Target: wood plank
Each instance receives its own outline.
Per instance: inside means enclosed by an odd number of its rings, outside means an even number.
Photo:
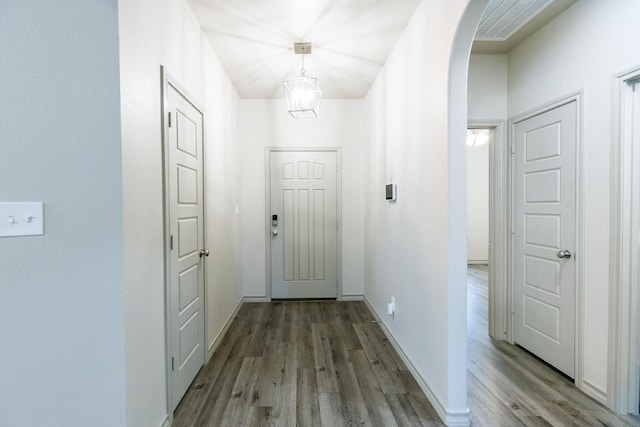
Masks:
[[[368,411],[371,421],[374,425],[389,426],[397,426],[396,417],[391,409],[379,383],[378,378],[371,367],[367,358],[363,350],[351,350],[350,355],[351,365],[353,369],[363,396],[367,396],[363,400]]]
[[[333,355],[336,376],[340,393],[342,397],[343,407],[343,415],[347,424],[353,424],[357,425],[362,424],[370,425],[371,422],[367,406],[360,387],[360,383],[350,359],[348,352],[339,338],[333,338],[329,340]]]
[[[259,363],[260,359],[252,357],[245,357],[243,361],[237,377],[232,388],[231,397],[228,401],[227,405],[223,414],[223,418],[226,423],[237,425],[244,425],[247,412],[253,398],[253,392],[255,384],[257,380],[256,374],[260,369]]]
[[[308,426],[313,427],[321,424],[319,400],[315,369],[306,368],[302,369],[299,368],[297,372],[297,396],[296,405],[297,409],[296,413],[297,417],[297,421],[296,425],[301,427]]]
[[[388,394],[384,395],[390,409],[395,419],[396,424],[400,427],[410,427],[424,425],[413,408],[406,393],[400,394]]]
[[[297,398],[297,380],[296,351],[296,344],[282,342],[279,349],[277,363],[279,375],[276,381],[275,400],[272,415],[272,425],[279,426],[291,426],[295,425],[297,417],[297,408],[296,404]]]
[[[342,426],[346,425],[342,408],[343,408],[342,397],[340,393],[321,393],[319,395],[319,401],[321,424],[324,427]]]
[[[329,341],[329,336],[326,325],[319,323],[311,323],[313,346],[318,392],[323,393],[327,393],[338,392],[339,390],[334,363],[332,351]]]

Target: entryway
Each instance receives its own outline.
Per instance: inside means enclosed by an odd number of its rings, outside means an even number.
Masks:
[[[268,220],[269,239],[271,299],[284,299],[337,298],[339,283],[338,265],[339,253],[339,213],[338,194],[339,172],[337,150],[268,150],[269,187],[267,196],[268,204]]]

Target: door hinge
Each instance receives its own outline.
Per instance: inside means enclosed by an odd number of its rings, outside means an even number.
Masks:
[[[514,235],[515,235],[515,225],[512,225],[511,228],[511,234]]]
[[[168,114],[168,127],[172,127],[172,115],[170,111]]]
[[[173,235],[171,235],[170,238],[170,250],[173,250]]]
[[[511,154],[515,154],[516,152],[515,142],[514,144],[512,141],[511,148]]]
[[[175,356],[172,356],[171,361],[171,367],[172,371],[175,371]]]

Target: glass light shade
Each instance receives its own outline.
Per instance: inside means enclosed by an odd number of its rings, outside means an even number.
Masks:
[[[317,78],[309,77],[303,75],[297,78],[283,82],[284,91],[290,114],[295,118],[312,118],[317,117],[319,108],[319,102],[321,95],[321,90],[318,83]]]
[[[467,136],[466,143],[468,147],[476,148],[485,144],[489,142],[490,136],[490,129],[467,129]]]

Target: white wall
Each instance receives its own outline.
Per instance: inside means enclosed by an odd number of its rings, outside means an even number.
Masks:
[[[640,50],[633,46],[640,36],[637,18],[640,14],[640,2],[633,0],[614,0],[610,1],[579,1],[553,21],[509,53],[508,88],[509,92],[508,109],[511,117],[576,91],[583,91],[584,96],[582,145],[584,178],[583,183],[584,254],[577,253],[585,269],[579,273],[583,283],[582,311],[584,315],[584,334],[583,339],[584,369],[582,379],[588,391],[604,400],[607,393],[607,365],[609,270],[610,145],[616,142],[611,140],[612,76],[640,64]]]
[[[489,258],[489,144],[485,144],[476,148],[468,147],[467,152],[467,233],[468,237],[467,244],[467,259],[469,263],[474,263],[478,264],[487,263]]]
[[[485,120],[507,120],[507,100],[508,57],[506,54],[486,55],[481,55],[475,54],[470,57],[469,65],[468,84],[468,118],[469,122]]]
[[[101,0],[73,1],[63,0],[55,2],[27,0],[0,3],[0,201],[41,201],[45,203],[45,236],[0,238],[0,426],[121,426],[125,424],[125,375],[123,273],[122,204],[119,98],[117,2]]]
[[[342,295],[362,295],[364,291],[364,234],[363,216],[364,212],[364,138],[364,100],[343,100],[325,99],[321,100],[319,116],[315,119],[293,119],[289,114],[284,100],[247,100],[239,101],[238,120],[238,143],[240,195],[240,214],[242,226],[243,280],[244,295],[251,297],[266,297],[266,237],[268,232],[265,228],[265,190],[266,186],[265,147],[340,147],[342,151]]]
[[[508,59],[506,53],[496,55],[471,55],[469,64],[468,85],[468,123],[473,124],[480,124],[490,122],[494,125],[507,120],[507,91]],[[467,252],[467,260],[486,262],[490,256],[488,246],[489,232],[489,146],[485,145],[475,150],[470,147],[467,151],[467,209],[468,213],[467,222],[468,231]],[[505,144],[506,140],[493,140],[492,143]]]
[[[212,254],[206,260],[207,344],[213,343],[241,298],[238,220],[233,214],[236,190],[235,117],[237,94],[184,0],[121,0],[120,5],[120,25],[124,208],[125,262],[126,353],[127,361],[127,419],[130,426],[160,426],[167,416],[166,394],[164,311],[162,163],[160,69],[161,64],[182,85],[205,110],[206,243]]]
[[[421,4],[368,94],[370,134],[367,138],[367,160],[365,214],[365,295],[416,369],[421,381],[427,386],[434,405],[448,422],[464,422],[466,415],[466,172],[465,164],[466,80],[468,48],[475,25],[470,15],[462,17],[467,1],[428,1]],[[384,185],[390,182],[397,183],[398,203],[387,203],[382,196]],[[386,315],[386,304],[392,296],[396,297],[396,313],[393,317]],[[485,3],[474,1],[474,5],[481,9]],[[478,18],[482,10],[474,10]],[[465,18],[458,31],[458,23]]]

